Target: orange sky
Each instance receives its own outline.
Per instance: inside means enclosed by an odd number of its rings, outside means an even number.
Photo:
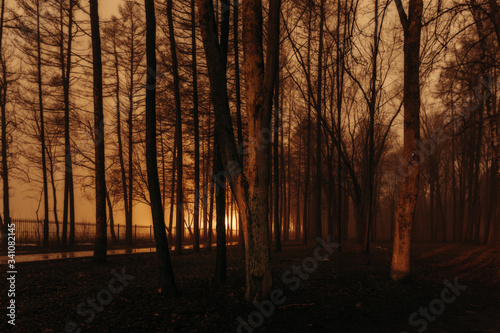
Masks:
[[[117,15],[118,13],[118,5],[126,0],[102,0],[100,1],[99,2],[99,13],[100,17],[106,19],[110,17],[112,15]]]
[[[11,217],[16,218],[36,218],[36,212],[40,197],[39,188],[35,185],[35,193],[33,183],[29,183],[20,182],[12,177],[10,190],[11,198]],[[95,218],[95,205],[94,200],[89,200],[83,197],[80,186],[76,183],[75,190],[75,195],[77,199],[75,203],[76,207],[76,218],[77,222],[92,222]],[[127,0],[99,0],[99,14],[101,22],[107,20],[113,15],[118,15],[118,5]],[[151,220],[149,207],[143,204],[137,204],[134,208],[134,223],[149,225]],[[123,211],[116,210],[115,215],[116,223],[124,224]],[[62,216],[61,210],[62,208],[62,197],[58,196],[59,216],[60,220]],[[38,206],[38,214],[43,216],[43,209]],[[58,184],[58,190],[60,195],[62,183]],[[52,207],[51,208],[50,220],[53,220]],[[3,211],[3,205],[0,203],[1,210]]]

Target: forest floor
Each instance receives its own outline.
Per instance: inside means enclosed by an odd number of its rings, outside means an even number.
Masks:
[[[272,253],[272,266],[275,297],[262,303],[261,310],[244,302],[244,263],[241,247],[228,247],[227,283],[221,286],[212,282],[215,264],[215,250],[194,254],[190,250],[181,255],[171,255],[178,288],[183,295],[175,299],[166,299],[160,295],[157,259],[154,253],[109,256],[107,264],[94,264],[89,257],[17,264],[16,289],[16,323],[14,327],[6,323],[6,313],[1,314],[0,332],[79,332],[136,332],[405,332],[500,332],[500,245],[490,246],[428,243],[413,244],[412,275],[408,283],[396,283],[388,278],[392,251],[389,243],[373,243],[370,255],[362,254],[360,245],[346,242],[342,253],[321,251],[315,253],[323,256],[330,255],[324,260],[314,259],[315,245],[303,246],[286,244],[281,253]],[[6,269],[4,265],[0,277],[0,308],[6,312]]]

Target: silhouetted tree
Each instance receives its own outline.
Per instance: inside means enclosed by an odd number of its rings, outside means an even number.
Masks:
[[[93,64],[93,86],[94,108],[94,128],[95,150],[95,168],[96,230],[94,253],[94,261],[99,262],[105,262],[107,255],[107,241],[106,198],[107,193],[106,188],[105,165],[104,125],[103,104],[103,81],[101,51],[101,41],[99,27],[99,23],[98,0],[90,0],[90,10]]]
[[[149,70],[147,72],[146,111],[146,154],[148,185],[151,203],[151,207],[156,245],[156,250],[159,262],[160,272],[160,281],[163,295],[171,297],[176,297],[178,293],[176,288],[174,276],[170,258],[168,242],[166,235],[164,218],[157,166],[156,125],[156,74],[157,70],[156,53],[156,20],[155,15],[154,0],[145,0],[147,30],[146,35],[147,65]]]
[[[269,127],[272,111],[272,96],[278,61],[280,1],[271,1],[269,6],[267,61],[264,68],[264,60],[262,38],[262,7],[260,1],[247,1],[242,4],[243,22],[243,46],[245,55],[244,68],[246,82],[247,112],[249,120],[249,144],[247,150],[249,161],[243,174],[240,169],[241,159],[238,155],[229,108],[224,62],[218,38],[213,5],[212,0],[198,0],[198,8],[205,51],[208,66],[212,101],[214,105],[217,135],[223,162],[234,195],[237,201],[244,227],[246,271],[246,289],[245,298],[250,301],[267,297],[272,285],[269,251],[269,236],[268,229],[269,143],[261,141],[261,136]]]

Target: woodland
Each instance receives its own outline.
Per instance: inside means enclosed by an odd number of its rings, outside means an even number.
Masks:
[[[92,258],[19,264],[19,332],[210,331],[287,331],[378,332],[432,328],[439,332],[494,332],[498,331],[500,253],[499,132],[500,6],[497,0],[178,0],[120,1],[117,13],[103,19],[102,0],[1,0],[0,16],[1,240],[2,253],[11,254],[8,241],[15,233],[21,197],[37,203],[36,211],[21,210],[41,224],[39,252],[76,250],[80,208],[95,210]],[[151,225],[153,254],[107,255],[110,247],[134,248],[134,225],[141,223],[134,212],[140,205],[148,207],[147,225]],[[101,291],[121,271],[124,292],[90,311],[86,321],[79,300]],[[412,314],[422,306],[431,307],[436,296],[443,307],[432,320],[423,315],[418,322]],[[125,266],[132,276],[129,282],[123,280]],[[115,225],[124,221],[124,238]],[[78,306],[79,323],[70,320]],[[48,311],[58,313],[50,319],[41,314]],[[455,301],[445,302],[451,291]]]

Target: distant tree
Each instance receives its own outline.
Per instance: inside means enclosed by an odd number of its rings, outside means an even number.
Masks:
[[[74,245],[75,208],[74,185],[73,166],[70,127],[70,93],[72,60],[72,55],[74,16],[74,12],[75,0],[69,0],[69,6],[66,11],[63,1],[59,1],[60,42],[58,46],[60,57],[60,66],[63,89],[64,113],[64,141],[65,153],[64,184],[63,223],[62,243],[63,247]],[[68,31],[66,36],[64,29],[64,24],[65,13],[67,13],[68,22],[67,27]],[[68,216],[70,225],[69,242],[67,239],[67,232]]]
[[[138,165],[142,162],[136,149],[137,143],[144,141],[140,136],[143,126],[140,121],[140,112],[143,105],[143,92],[144,84],[140,81],[144,79],[145,71],[144,61],[145,57],[145,24],[142,9],[136,1],[128,1],[118,7],[119,17],[112,16],[111,21],[104,26],[103,42],[105,54],[109,60],[109,71],[113,72],[107,84],[113,93],[116,105],[117,152],[113,154],[118,160],[121,187],[121,191],[114,194],[123,200],[125,217],[125,242],[129,247],[132,243],[133,207],[136,199],[135,194],[139,193],[143,194],[146,187],[142,184]]]
[[[40,165],[42,173],[43,216],[43,246],[48,246],[49,242],[49,199],[47,165],[46,128],[44,99],[46,94],[44,84],[42,78],[43,74],[42,67],[44,60],[42,57],[42,33],[41,28],[43,23],[42,18],[41,11],[43,7],[40,0],[24,0],[18,2],[18,6],[22,11],[22,15],[16,18],[19,36],[21,37],[20,50],[25,56],[22,60],[24,61],[23,67],[27,67],[31,69],[28,73],[29,78],[23,88],[24,92],[19,97],[22,104],[29,110],[28,117],[34,121],[22,122],[29,128],[22,134],[29,138],[27,144],[28,146],[33,140],[40,144],[40,158],[29,149],[24,151],[30,161],[40,161]],[[56,237],[59,245],[59,227],[57,224]],[[29,83],[34,82],[33,86]]]

